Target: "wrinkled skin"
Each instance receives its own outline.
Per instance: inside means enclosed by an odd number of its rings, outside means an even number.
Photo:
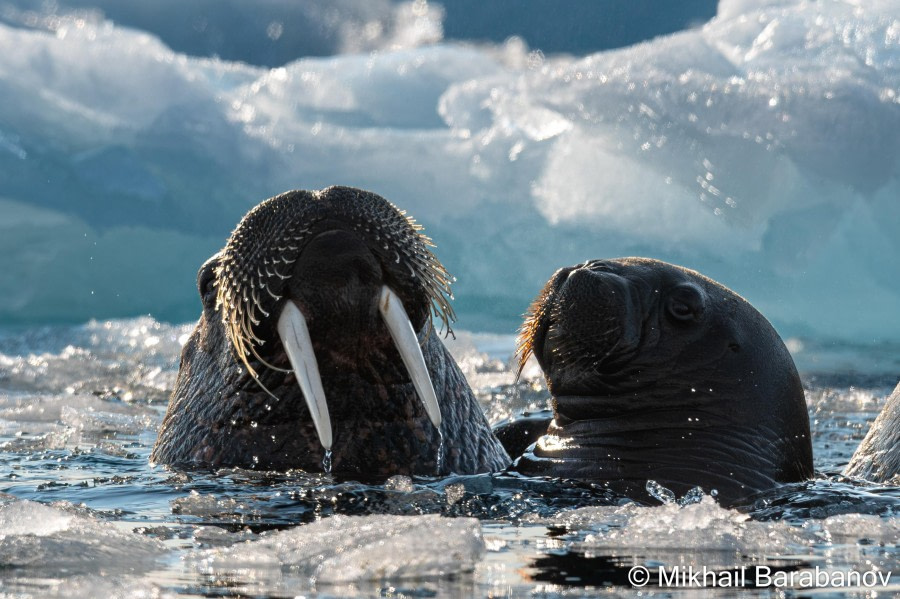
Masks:
[[[853,455],[843,474],[850,476],[864,478],[873,482],[884,483],[900,479],[900,384],[899,382],[865,437]]]
[[[813,474],[810,430],[803,390],[791,357],[771,325],[749,303],[725,287],[693,271],[651,259],[627,258],[593,261],[558,271],[535,302],[520,336],[522,362],[532,352],[543,369],[553,400],[553,419],[543,437],[516,462],[516,470],[528,475],[546,475],[595,481],[636,499],[648,499],[645,486],[651,479],[681,495],[696,486],[715,491],[722,503],[731,504],[781,483],[804,480]]]
[[[423,475],[488,472],[503,469],[510,459],[492,433],[465,379],[433,328],[430,311],[447,316],[446,297],[436,297],[434,282],[447,273],[423,246],[428,240],[387,201],[373,193],[337,186],[318,192],[294,191],[269,199],[246,215],[223,250],[202,266],[197,279],[204,310],[183,351],[175,388],[150,461],[184,468],[233,466],[264,469],[322,471],[325,454],[274,323],[286,302],[292,300],[306,318],[334,432],[332,471],[335,475],[363,479],[383,479],[394,474]],[[404,305],[420,344],[443,415],[440,433],[430,421],[378,311],[379,292],[385,284],[395,291]],[[238,340],[241,319],[245,317],[251,333]],[[244,360],[235,344],[245,344]],[[444,453],[438,462],[442,433]]]

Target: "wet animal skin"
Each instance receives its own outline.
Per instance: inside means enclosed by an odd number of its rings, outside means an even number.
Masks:
[[[647,499],[646,482],[651,479],[681,495],[696,485],[716,494],[723,503],[734,503],[780,483],[804,480],[813,474],[810,428],[803,390],[791,356],[769,322],[745,300],[722,285],[692,270],[643,257],[591,261],[557,271],[534,302],[521,332],[519,352],[522,363],[533,353],[543,370],[553,399],[553,420],[539,441],[516,462],[515,468],[524,474],[555,476],[595,481],[634,498]]]
[[[451,277],[429,249],[431,243],[417,224],[389,202],[374,193],[346,187],[333,187],[318,191],[291,191],[262,202],[242,219],[224,248],[199,269],[198,286],[204,310],[183,351],[177,382],[150,460],[182,468],[235,466],[266,469],[322,471],[327,452],[334,474],[358,479],[383,478],[396,474],[475,473],[502,470],[510,459],[492,433],[471,389],[433,327],[432,314],[448,327],[454,316],[449,303]]]

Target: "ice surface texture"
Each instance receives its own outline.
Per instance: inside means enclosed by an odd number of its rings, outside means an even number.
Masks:
[[[198,566],[212,574],[221,575],[228,571],[251,567],[258,569],[274,567],[276,571],[282,568],[320,584],[370,580],[441,577],[472,571],[485,550],[479,522],[472,518],[443,518],[436,515],[414,516],[373,515],[362,517],[334,516],[311,524],[264,535],[258,540],[237,544],[227,548],[209,550],[196,556]]]
[[[77,514],[71,507],[64,509],[30,501],[0,500],[0,568],[16,568],[49,574],[64,568],[72,575],[98,574],[109,568],[127,570],[136,573],[152,569],[164,552],[163,545],[157,541],[116,527],[87,515]]]
[[[262,199],[290,188],[318,188],[337,183],[373,189],[411,212],[438,243],[438,256],[459,279],[455,289],[462,328],[511,330],[530,299],[555,268],[587,258],[639,254],[695,267],[748,297],[783,333],[900,339],[900,181],[900,4],[895,0],[868,3],[722,0],[717,18],[702,27],[621,50],[580,57],[543,57],[514,42],[499,46],[426,45],[374,54],[300,60],[272,70],[176,54],[148,34],[84,21],[59,22],[54,33],[0,27],[0,94],[5,99],[0,126],[0,251],[12,259],[0,275],[0,320],[75,319],[151,312],[158,317],[187,320],[200,310],[193,287],[195,268],[219,246],[243,213]]]

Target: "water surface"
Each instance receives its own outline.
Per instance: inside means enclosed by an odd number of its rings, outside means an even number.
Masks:
[[[794,590],[804,587],[800,573],[892,572],[887,587],[879,583],[877,592],[900,591],[900,487],[844,479],[839,474],[900,374],[896,347],[839,345],[788,340],[804,375],[813,432],[817,478],[767,493],[740,510],[721,508],[707,495],[658,506],[640,506],[593,485],[499,474],[436,479],[396,477],[379,486],[336,480],[322,473],[268,473],[236,469],[186,474],[148,465],[148,456],[176,374],[179,351],[191,326],[173,326],[141,318],[76,326],[19,329],[0,332],[0,596],[289,596],[319,594],[326,596],[593,595],[606,588],[628,595],[635,593],[627,576],[634,565],[651,571],[650,585],[641,592],[665,596],[670,590],[658,587],[658,566],[708,568],[722,576],[744,574],[746,583],[760,572],[795,576]],[[525,370],[524,382],[514,389],[510,337],[462,333],[448,343],[493,422],[523,410],[544,408],[547,395],[533,366]],[[869,597],[860,585],[850,592]]]

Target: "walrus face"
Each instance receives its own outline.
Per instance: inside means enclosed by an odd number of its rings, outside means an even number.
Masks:
[[[708,281],[697,273],[651,260],[631,258],[618,260],[595,260],[557,271],[531,306],[519,336],[518,353],[521,365],[533,353],[546,375],[548,386],[554,395],[601,395],[646,387],[674,368],[673,357],[691,350],[692,359],[699,367],[705,358],[715,359],[725,351],[739,351],[739,343],[733,337],[710,346],[707,329],[723,324],[716,321],[722,310],[710,310]],[[699,338],[704,338],[704,345],[695,344]]]
[[[419,232],[421,227],[380,196],[352,188],[334,187],[318,192],[288,192],[260,204],[243,218],[220,254],[201,270],[201,295],[204,279],[216,287],[215,304],[233,351],[263,388],[257,365],[277,371],[291,370],[303,395],[323,447],[330,451],[333,437],[313,340],[326,340],[331,359],[356,365],[359,353],[384,353],[394,344],[410,374],[431,421],[438,428],[441,422],[440,410],[416,336],[427,323],[430,309],[447,324],[454,315],[448,303],[450,276],[428,249],[431,241]]]

